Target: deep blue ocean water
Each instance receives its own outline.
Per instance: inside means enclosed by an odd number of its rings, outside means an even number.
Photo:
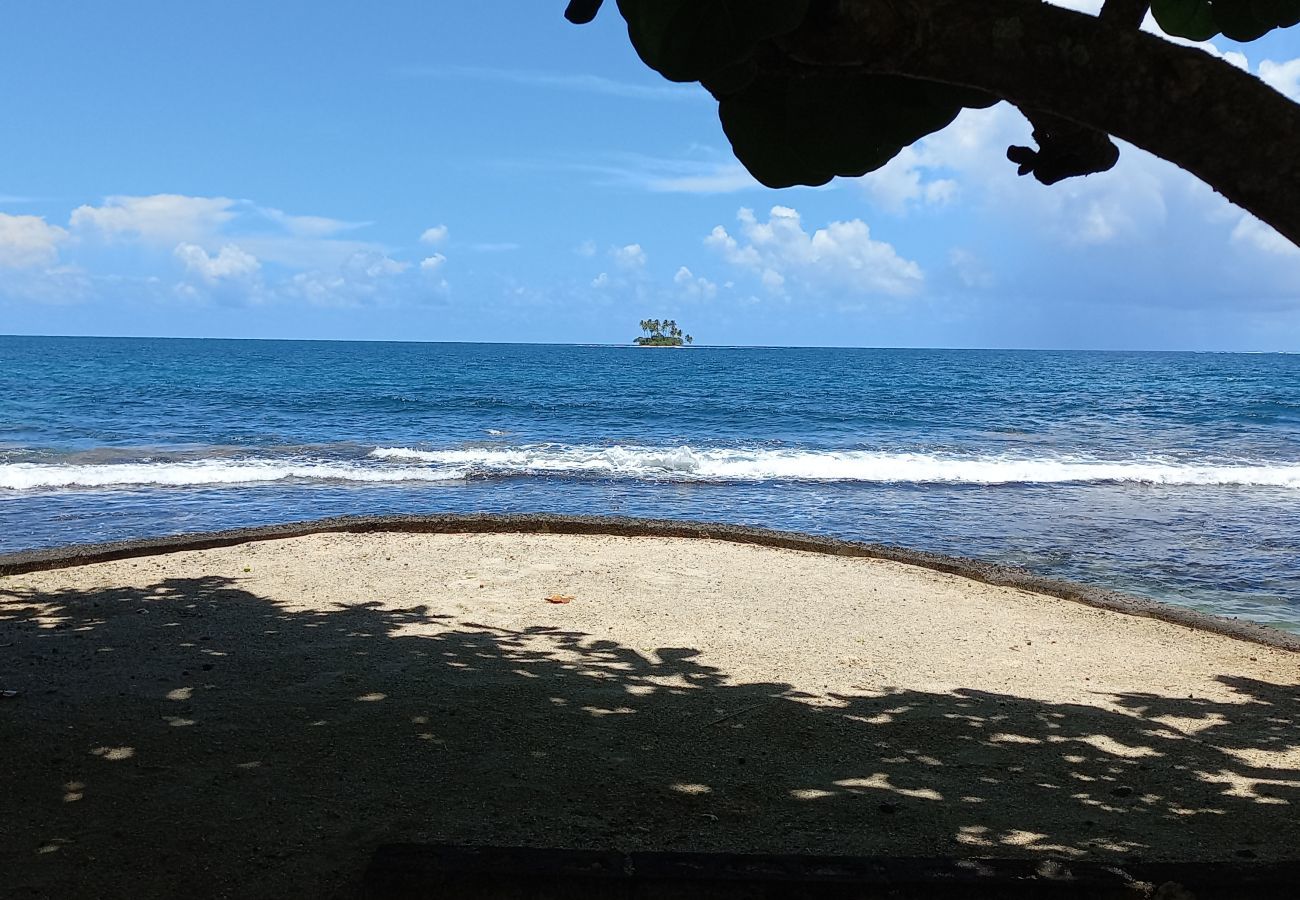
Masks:
[[[432,344],[0,337],[0,551],[362,513],[498,511],[638,515],[736,522],[834,535],[976,557],[1300,630],[1300,355],[745,348],[646,349],[605,346]]]

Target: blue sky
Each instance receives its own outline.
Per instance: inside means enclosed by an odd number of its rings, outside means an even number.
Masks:
[[[631,340],[642,317],[674,317],[705,344],[1300,350],[1300,252],[1184,173],[1129,146],[1114,171],[1047,188],[1017,176],[1003,154],[1008,143],[1027,143],[1028,124],[1008,106],[964,114],[951,128],[910,149],[879,173],[817,189],[769,190],[755,184],[734,161],[705,92],[664,82],[637,61],[613,7],[582,29],[562,20],[563,2],[250,3],[50,2],[0,4],[0,333],[371,339],[619,342]],[[1209,48],[1300,97],[1300,28],[1246,46]]]

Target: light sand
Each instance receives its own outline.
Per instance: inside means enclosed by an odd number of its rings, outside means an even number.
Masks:
[[[347,896],[377,843],[411,840],[622,848],[715,849],[867,854],[1262,859],[1294,858],[1300,835],[1300,655],[906,565],[693,539],[533,535],[330,535],[271,541],[0,578],[0,686],[24,691],[0,706],[7,787],[0,818],[0,872],[19,896]],[[543,601],[553,593],[575,595],[565,606]]]

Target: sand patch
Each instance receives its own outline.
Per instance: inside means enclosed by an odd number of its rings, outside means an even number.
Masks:
[[[375,844],[403,840],[570,846],[875,854],[1183,858],[1289,858],[1300,843],[1300,655],[893,562],[680,538],[401,533],[315,535],[0,578],[0,685],[24,691],[0,708],[0,734],[12,773],[0,867],[37,895],[78,897],[129,884],[139,896],[192,894],[197,882],[214,896],[347,895]]]

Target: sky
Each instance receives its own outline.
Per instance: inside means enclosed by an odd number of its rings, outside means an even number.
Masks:
[[[1300,351],[1300,251],[1182,171],[1126,144],[1115,170],[1047,187],[1016,176],[1005,147],[1029,142],[1030,125],[1008,105],[963,113],[951,127],[912,146],[879,172],[818,188],[764,189],[735,160],[704,89],[668,83],[638,61],[612,2],[589,27],[563,20],[564,0],[352,3],[47,0],[40,3],[0,2],[0,334],[611,343],[630,342],[643,318],[674,318],[702,344]],[[1300,27],[1242,46],[1221,40],[1205,48],[1300,100]],[[1101,3],[1076,0],[1065,5],[1093,12]]]

